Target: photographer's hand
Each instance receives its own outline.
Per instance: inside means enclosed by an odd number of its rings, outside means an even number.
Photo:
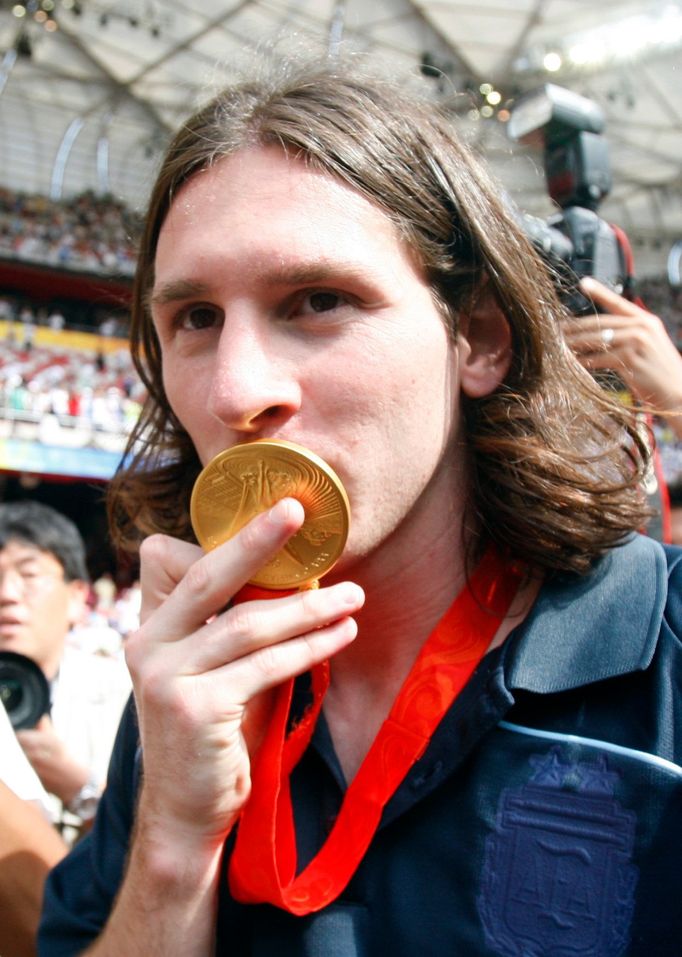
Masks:
[[[682,357],[671,340],[660,318],[621,296],[593,278],[586,278],[581,281],[581,289],[593,302],[600,312],[572,318],[565,326],[565,339],[584,367],[591,371],[600,370],[611,370],[617,373],[635,398],[665,419],[675,434],[682,438]]]
[[[57,796],[67,806],[88,781],[90,776],[89,769],[78,762],[72,757],[63,741],[57,735],[49,717],[45,715],[40,720],[35,728],[18,731],[17,737],[26,755],[47,791]]]

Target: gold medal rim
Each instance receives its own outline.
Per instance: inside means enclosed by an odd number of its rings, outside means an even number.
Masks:
[[[339,495],[345,519],[345,530],[341,540],[337,555],[323,571],[297,580],[290,584],[284,583],[275,585],[260,580],[258,573],[249,580],[249,584],[272,590],[286,590],[293,587],[303,588],[327,574],[338,561],[345,547],[350,527],[350,503],[344,486],[334,469],[323,459],[308,448],[286,440],[274,439],[259,439],[245,443],[241,443],[218,453],[204,466],[194,482],[190,502],[190,518],[194,533],[202,548],[207,551],[210,549],[197,528],[200,511],[200,494],[198,490],[203,476],[218,463],[236,456],[253,447],[268,448],[279,451],[290,451],[295,459],[302,457],[325,475]]]

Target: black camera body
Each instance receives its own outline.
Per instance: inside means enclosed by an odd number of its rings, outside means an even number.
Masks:
[[[50,691],[48,682],[42,670],[37,663],[25,655],[8,651],[0,651],[0,700],[5,708],[15,730],[34,728],[42,716],[50,712]]]
[[[522,226],[535,246],[550,266],[557,281],[561,297],[570,312],[577,315],[593,311],[591,304],[578,288],[580,277],[591,276],[620,293],[626,292],[629,278],[625,253],[616,231],[596,213],[597,208],[612,186],[607,143],[601,135],[604,127],[603,113],[593,101],[553,84],[547,84],[521,98],[514,108],[508,126],[510,137],[524,144],[543,148],[548,194],[562,210],[546,221],[526,214],[521,217]]]

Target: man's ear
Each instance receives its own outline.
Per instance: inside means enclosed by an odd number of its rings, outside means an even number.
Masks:
[[[68,616],[70,628],[84,621],[85,618],[90,589],[88,583],[82,580],[74,579],[67,584],[69,594],[68,601]]]
[[[510,367],[512,355],[511,332],[508,320],[494,296],[485,288],[478,296],[470,309],[461,312],[458,339],[460,385],[463,393],[471,398],[480,398],[493,392],[503,381]]]

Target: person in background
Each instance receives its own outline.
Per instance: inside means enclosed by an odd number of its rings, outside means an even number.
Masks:
[[[286,63],[226,89],[186,122],[168,147],[150,201],[134,293],[131,346],[149,395],[124,466],[110,485],[112,534],[141,553],[142,626],[124,642],[135,695],[123,719],[94,827],[49,877],[39,937],[41,957],[208,957],[212,955],[360,955],[676,954],[682,934],[678,874],[682,845],[682,713],[677,702],[682,679],[682,553],[636,533],[647,514],[640,485],[649,459],[635,416],[583,369],[559,333],[566,318],[549,275],[451,120],[406,84],[367,76],[359,59],[326,58],[318,63]],[[305,446],[329,463],[346,487],[353,514],[344,553],[317,589],[256,594],[243,588],[302,528],[305,507],[294,495],[266,505],[238,534],[204,554],[193,535],[188,502],[198,475],[222,450],[278,439]]]
[[[661,319],[641,306],[628,300],[592,277],[581,280],[581,290],[594,302],[595,312],[584,316],[572,317],[564,326],[565,338],[585,368],[593,372],[608,370],[616,372],[635,400],[649,411],[662,417],[677,437],[682,440],[682,356],[671,339]]]
[[[66,325],[66,321],[64,316],[59,309],[52,309],[47,319],[47,324],[49,328],[55,331],[62,331]]]
[[[665,542],[675,542],[673,525],[675,517],[672,513],[664,467],[660,457],[662,436],[669,436],[677,443],[682,443],[682,356],[671,339],[661,319],[637,303],[628,300],[592,277],[581,280],[581,290],[593,303],[594,311],[583,316],[574,316],[563,325],[566,340],[584,367],[594,374],[616,373],[616,390],[624,401],[635,404],[642,412],[642,421],[647,433],[652,426],[656,445],[654,457],[644,483],[653,513],[647,525],[647,533]]]
[[[130,585],[122,589],[114,605],[112,620],[123,638],[138,628],[140,623],[140,613],[142,596],[140,582],[134,579]]]
[[[673,544],[682,545],[682,476],[676,482],[669,487],[669,493],[671,513],[671,540]]]
[[[20,798],[0,780],[0,953],[5,957],[32,957],[37,953],[36,937],[43,897],[44,884],[47,873],[66,854],[67,846],[48,820],[42,816],[36,808]]]
[[[48,797],[17,741],[4,706],[0,702],[0,953],[5,957],[32,957],[36,952],[36,936],[42,901],[44,883],[48,870],[63,857],[68,847],[51,825],[48,815]]]
[[[96,604],[97,610],[108,616],[109,616],[116,600],[117,592],[117,587],[111,572],[103,572],[93,583],[92,587],[96,597]]]
[[[123,662],[72,647],[67,640],[71,629],[84,618],[89,589],[83,541],[74,523],[48,505],[28,500],[0,504],[0,649],[28,656],[41,668],[51,687],[50,713],[41,717],[35,728],[18,731],[17,738],[46,790],[53,796],[53,818],[56,826],[80,828],[92,819],[103,786],[115,733],[131,685]]]

